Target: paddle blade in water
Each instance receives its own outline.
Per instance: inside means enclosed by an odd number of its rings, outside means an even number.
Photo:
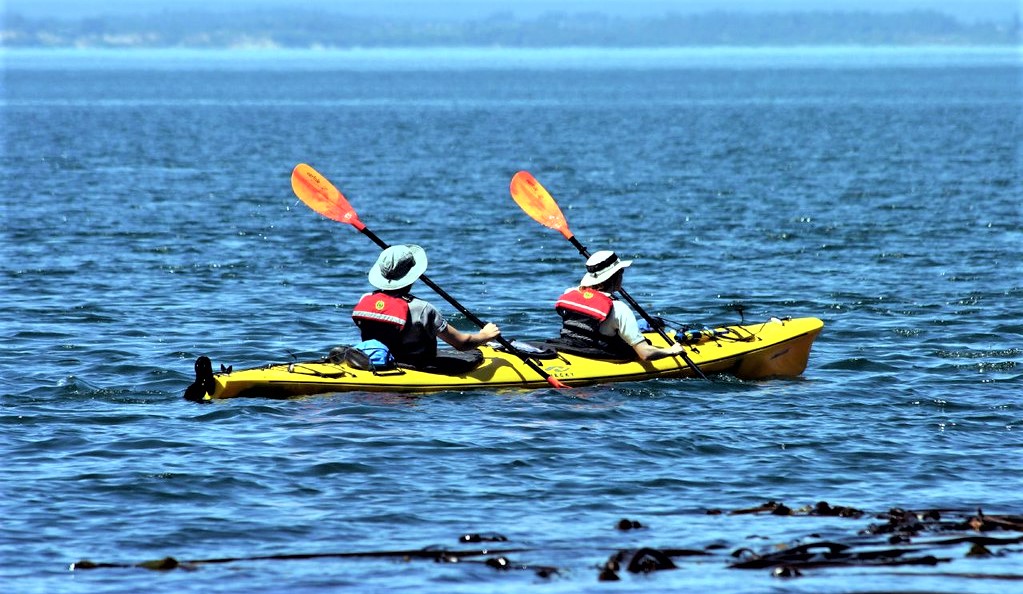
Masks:
[[[511,196],[520,207],[524,211],[535,220],[546,227],[559,231],[567,238],[571,239],[573,235],[561,210],[551,195],[529,172],[520,171],[513,176],[510,185]]]
[[[320,214],[333,220],[353,225],[357,230],[361,231],[366,227],[359,219],[357,214],[339,190],[317,171],[307,164],[299,164],[294,169],[292,175],[292,188],[296,195],[309,207]]]

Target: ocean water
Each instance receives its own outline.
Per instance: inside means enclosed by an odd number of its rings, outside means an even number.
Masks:
[[[970,556],[968,542],[907,552],[946,559],[936,565],[818,567],[792,579],[730,566],[742,548],[762,554],[822,540],[857,544],[888,509],[1023,515],[1023,62],[1018,48],[798,48],[785,50],[205,52],[6,51],[2,54],[3,204],[0,378],[0,582],[8,592],[667,592],[716,590],[734,592],[1006,592],[1020,586],[1021,545],[993,545],[992,556]],[[448,392],[426,395],[343,393],[284,401],[243,399],[195,405],[181,399],[198,354],[237,368],[311,357],[357,339],[349,315],[378,251],[363,235],[309,211],[290,190],[289,172],[298,162],[310,163],[340,187],[367,225],[388,243],[417,242],[430,253],[430,278],[510,338],[541,338],[558,331],[551,301],[583,273],[579,255],[564,238],[529,219],[508,197],[513,173],[528,169],[552,192],[581,243],[634,259],[625,287],[646,309],[695,328],[747,319],[817,316],[826,322],[801,378],[752,382],[724,378],[630,383],[570,390]],[[673,557],[678,568],[598,581],[601,566],[617,551],[644,548],[701,550],[705,555]],[[797,508],[823,501],[865,511],[860,518],[729,513],[775,501]],[[444,563],[411,555],[350,556],[425,549],[506,551]],[[170,556],[180,560],[236,559],[165,572],[131,566]],[[81,559],[119,567],[68,570]],[[457,328],[469,324],[435,297]],[[643,527],[618,530],[622,518]]]

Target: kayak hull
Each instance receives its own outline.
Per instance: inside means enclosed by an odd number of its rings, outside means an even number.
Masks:
[[[533,389],[550,386],[537,372],[526,365],[518,355],[482,345],[483,363],[465,375],[444,375],[403,368],[380,371],[360,370],[343,363],[317,361],[276,364],[238,371],[226,370],[199,378],[197,361],[197,381],[185,392],[188,399],[218,399],[240,397],[284,398],[346,391],[401,392],[459,391],[474,389]],[[773,319],[761,323],[729,326],[685,334],[681,339],[688,357],[705,374],[727,374],[747,380],[798,376],[805,370],[813,342],[823,327],[823,322],[817,318]],[[566,353],[559,353],[553,358],[531,359],[547,373],[570,386],[664,378],[696,377],[696,373],[680,356],[647,362],[598,360]],[[664,346],[663,340],[654,332],[646,335],[654,345]]]

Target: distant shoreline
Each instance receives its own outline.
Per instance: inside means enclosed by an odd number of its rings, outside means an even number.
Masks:
[[[171,10],[149,15],[103,15],[78,19],[30,18],[14,13],[6,15],[0,35],[0,47],[150,49],[155,48],[330,49],[414,47],[498,47],[511,48],[602,47],[633,48],[738,46],[742,47],[859,45],[870,46],[1017,46],[1023,41],[1019,13],[1003,22],[966,23],[935,10],[909,10],[901,12],[827,11],[744,13],[717,11],[689,14],[667,13],[657,16],[618,18],[598,13],[551,13],[535,18],[515,18],[506,14],[466,20],[423,19],[354,16],[328,10],[298,8],[286,11],[263,9],[210,12]]]
[[[306,49],[147,48],[143,49],[79,48],[0,48],[0,56],[8,70],[63,68],[87,70],[146,68],[164,70],[190,69],[261,70],[299,71],[306,70],[383,71],[426,70],[446,71],[469,70],[554,70],[639,69],[660,70],[714,68],[749,69],[951,67],[1023,67],[1023,48],[1006,46],[787,46],[779,47],[581,48],[472,48],[468,47]]]

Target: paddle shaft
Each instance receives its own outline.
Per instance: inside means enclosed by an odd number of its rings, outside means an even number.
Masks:
[[[649,325],[669,344],[677,341],[669,337],[663,330],[663,324],[656,322],[631,296],[624,288],[619,287],[618,292],[622,297],[634,310],[638,312]],[[710,380],[702,371],[689,357],[683,349],[679,354],[696,375],[705,380]],[[586,248],[578,241],[573,234],[567,238],[585,258],[589,258],[590,254]]]
[[[476,326],[483,328],[485,323],[453,297],[431,280],[425,274],[419,277],[428,287],[454,307]],[[500,334],[494,339],[511,353],[515,354],[529,367],[540,375],[554,387],[567,387],[558,380],[550,375],[532,360],[522,355],[502,336]],[[358,230],[383,249],[387,249],[389,245],[381,239],[367,227],[364,225]]]

